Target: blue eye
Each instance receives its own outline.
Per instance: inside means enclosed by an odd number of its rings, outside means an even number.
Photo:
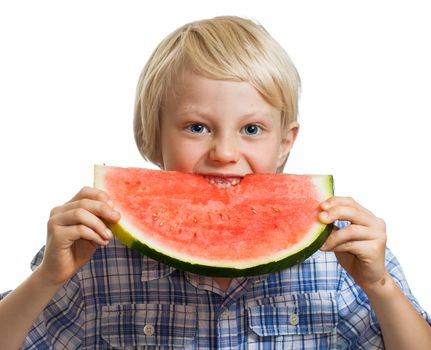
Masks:
[[[255,124],[249,124],[243,128],[246,134],[249,135],[257,135],[261,133],[262,131],[261,127]]]
[[[202,133],[206,131],[204,130],[208,131],[208,129],[203,125],[198,123],[194,123],[192,124],[191,124],[186,127],[188,131],[192,132],[193,133]]]

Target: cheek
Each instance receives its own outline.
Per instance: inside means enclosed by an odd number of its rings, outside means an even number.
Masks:
[[[272,173],[276,171],[279,151],[279,145],[276,138],[270,140],[266,140],[258,144],[250,145],[244,148],[248,163],[250,164],[254,172],[265,172]]]
[[[166,170],[173,170],[187,172],[192,172],[196,163],[201,159],[203,153],[202,148],[198,146],[194,142],[192,146],[189,142],[184,140],[180,140],[174,137],[172,137],[162,141],[162,149],[164,168]]]

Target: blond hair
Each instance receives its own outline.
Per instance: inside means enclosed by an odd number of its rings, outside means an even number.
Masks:
[[[222,16],[188,23],[179,28],[165,38],[156,48],[143,69],[137,86],[134,117],[134,134],[137,147],[144,158],[163,168],[160,140],[160,110],[164,98],[174,84],[187,70],[211,79],[245,81],[253,85],[270,104],[281,110],[281,129],[284,136],[290,123],[297,119],[300,78],[294,65],[286,52],[268,33],[261,25],[251,20],[234,16]]]

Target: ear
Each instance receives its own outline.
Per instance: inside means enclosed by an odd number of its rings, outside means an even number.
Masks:
[[[297,135],[299,131],[299,123],[295,121],[289,124],[288,130],[286,134],[282,135],[282,139],[281,139],[278,158],[277,163],[277,168],[283,166],[291,150],[296,139]]]

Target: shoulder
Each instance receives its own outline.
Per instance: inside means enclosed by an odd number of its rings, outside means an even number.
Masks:
[[[407,283],[407,281],[401,265],[395,256],[389,248],[386,248],[385,257],[385,264],[387,269],[390,274],[394,279],[396,282],[404,292],[409,292],[410,294],[410,289]]]
[[[333,252],[326,252],[318,251],[302,262],[277,272],[268,274],[264,276],[265,283],[264,286],[278,286],[275,290],[281,293],[303,293],[325,291],[331,291],[335,292],[338,290],[342,276],[342,269]]]
[[[125,246],[115,238],[105,247],[98,247],[89,262],[80,269],[65,286],[72,285],[74,292],[78,289],[87,303],[93,304],[98,301],[91,301],[95,294],[104,296],[101,301],[105,302],[109,295],[115,294],[115,291],[121,291],[121,295],[127,295],[132,291],[138,293],[142,293],[145,286],[142,282],[146,282],[162,278],[171,274],[175,269],[166,265],[149,258]],[[42,261],[44,252],[44,246],[36,255],[31,262],[31,269],[36,269]]]
[[[118,276],[134,278],[139,278],[140,281],[160,278],[165,275],[172,272],[173,268],[158,262],[145,256],[138,252],[125,246],[121,242],[114,238],[108,246],[98,248],[89,263],[82,268],[81,272],[83,278],[96,278],[109,276],[114,278]]]

